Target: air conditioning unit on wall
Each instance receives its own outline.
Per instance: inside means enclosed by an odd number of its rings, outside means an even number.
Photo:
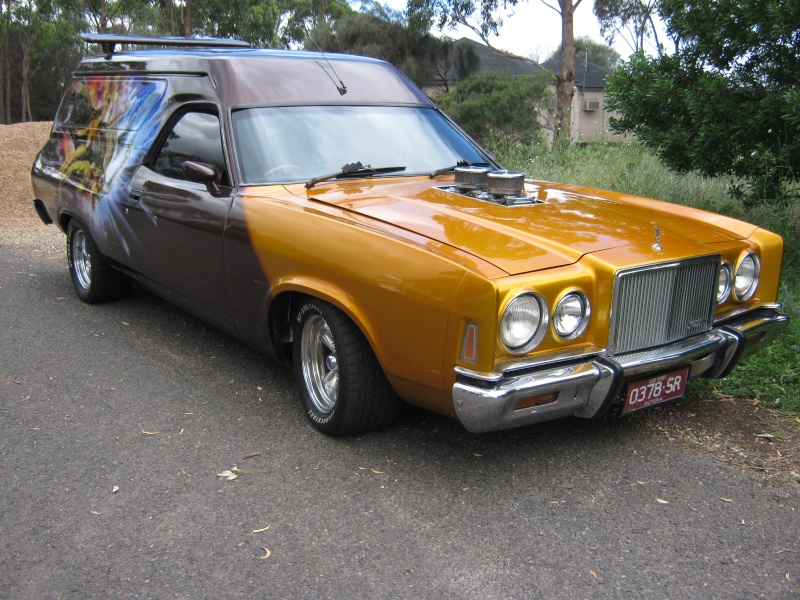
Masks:
[[[584,104],[584,110],[587,111],[595,111],[600,110],[600,101],[585,101]]]

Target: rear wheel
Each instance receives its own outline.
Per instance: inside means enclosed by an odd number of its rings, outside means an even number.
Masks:
[[[132,283],[130,279],[110,266],[103,257],[87,230],[77,221],[73,219],[69,224],[67,230],[67,254],[72,283],[79,298],[85,303],[99,303],[122,297],[129,293]]]
[[[295,374],[307,416],[314,426],[323,433],[337,436],[353,434],[383,427],[392,423],[397,417],[401,402],[390,386],[369,344],[357,326],[340,310],[324,301],[309,299],[302,303],[294,319],[294,341],[293,354]]]

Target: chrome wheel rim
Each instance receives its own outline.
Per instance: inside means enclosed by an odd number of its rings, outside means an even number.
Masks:
[[[320,315],[312,315],[305,322],[302,334],[301,347],[302,372],[309,396],[314,408],[320,413],[327,414],[333,410],[337,401],[339,392],[339,379],[338,364],[335,343],[327,322]]]
[[[72,261],[77,278],[81,286],[88,289],[91,284],[91,257],[87,248],[87,240],[84,232],[80,230],[76,230],[73,235],[72,240]]]

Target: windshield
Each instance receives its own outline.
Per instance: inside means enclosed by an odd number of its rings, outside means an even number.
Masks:
[[[387,167],[405,167],[403,174],[427,173],[465,161],[470,163],[490,160],[433,108],[416,107],[362,106],[296,106],[251,108],[236,110],[232,116],[233,132],[240,170],[245,184],[283,183],[308,180],[340,171],[345,164],[358,162],[376,169]]]

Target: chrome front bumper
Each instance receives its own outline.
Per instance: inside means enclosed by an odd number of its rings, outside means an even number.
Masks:
[[[690,379],[700,377],[717,378],[726,376],[741,357],[757,346],[767,343],[785,327],[790,318],[778,312],[780,306],[774,305],[747,312],[717,324],[709,331],[675,343],[644,351],[612,356],[597,352],[575,358],[551,360],[537,364],[513,365],[496,374],[487,375],[457,368],[457,380],[453,388],[453,399],[458,418],[466,429],[473,432],[483,432],[506,429],[568,416],[587,418],[600,418],[620,397],[625,383],[629,380],[688,366]],[[523,408],[514,408],[535,397],[543,398],[552,393],[552,402]]]

